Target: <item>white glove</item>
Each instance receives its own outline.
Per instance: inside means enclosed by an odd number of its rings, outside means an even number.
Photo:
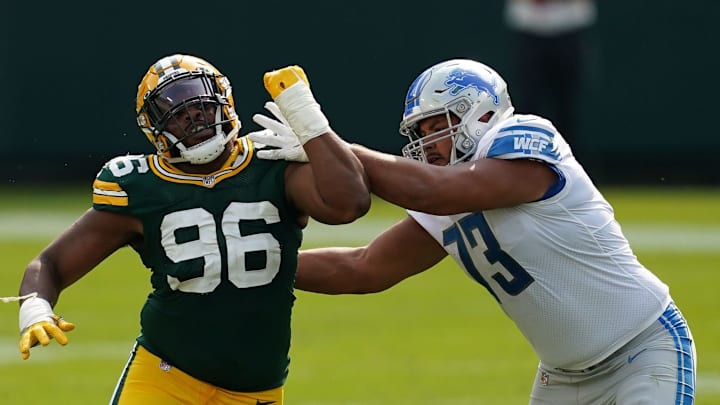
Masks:
[[[261,149],[265,146],[271,146],[279,149],[258,150],[257,155],[260,159],[277,160],[283,160],[301,162],[309,162],[308,157],[301,144],[298,138],[288,124],[277,105],[273,102],[267,102],[264,107],[271,112],[278,120],[273,119],[261,114],[254,114],[253,121],[266,129],[250,133],[246,136],[254,142],[260,144],[257,149]]]
[[[330,131],[329,123],[315,99],[310,89],[308,80],[302,68],[298,66],[289,66],[278,70],[265,73],[264,78],[265,88],[277,104],[282,114],[287,120],[286,124],[292,129],[302,145],[314,138]]]
[[[257,156],[262,159],[271,160],[282,160],[298,162],[308,162],[309,160],[307,155],[295,136],[277,135],[268,129],[259,131],[252,132],[247,135],[249,139],[256,143]],[[265,146],[277,147],[279,149],[260,149]]]

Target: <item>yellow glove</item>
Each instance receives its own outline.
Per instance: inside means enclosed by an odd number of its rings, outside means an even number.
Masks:
[[[303,69],[295,64],[278,70],[265,73],[263,78],[264,82],[264,86],[274,100],[278,95],[291,86],[301,80],[307,85],[309,86],[309,82]]]
[[[328,120],[322,112],[320,106],[316,101],[309,87],[309,82],[305,73],[301,67],[295,65],[265,73],[264,78],[264,86],[277,105],[281,113],[287,120],[289,126],[297,137],[301,145],[314,138],[330,131]]]
[[[24,301],[20,308],[20,320],[21,338],[19,344],[19,350],[23,359],[28,359],[30,355],[30,349],[39,343],[46,347],[50,343],[50,339],[53,338],[61,345],[66,345],[68,340],[64,333],[74,329],[75,325],[66,321],[60,316],[53,314],[49,303],[45,300],[41,298],[32,298]]]

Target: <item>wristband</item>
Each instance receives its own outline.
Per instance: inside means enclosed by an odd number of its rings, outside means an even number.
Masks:
[[[274,100],[277,105],[300,141],[303,145],[308,141],[314,138],[330,131],[329,122],[321,110],[320,105],[316,102],[308,85],[303,81],[299,80],[278,95]]]
[[[19,314],[19,322],[20,332],[23,333],[29,326],[42,321],[54,322],[53,318],[54,314],[50,303],[45,299],[37,297],[33,297],[28,299],[21,304]]]

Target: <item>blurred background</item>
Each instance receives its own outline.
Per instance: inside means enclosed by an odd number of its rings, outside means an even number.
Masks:
[[[27,263],[90,205],[91,184],[102,163],[117,155],[155,152],[135,123],[135,97],[138,83],[152,62],[171,53],[190,53],[207,59],[230,78],[244,133],[259,129],[251,118],[269,98],[262,85],[263,72],[292,64],[304,66],[316,96],[337,132],[348,140],[398,155],[404,140],[397,131],[408,86],[425,68],[448,58],[474,58],[495,68],[506,79],[517,111],[551,117],[611,204],[638,258],[665,281],[692,326],[698,349],[698,403],[720,405],[720,301],[714,288],[720,280],[720,173],[716,170],[720,136],[713,123],[719,84],[720,2],[713,0],[597,1],[591,11],[542,9],[550,0],[465,1],[263,2],[126,1],[79,4],[75,2],[8,2],[0,13],[0,248],[0,296],[14,295]],[[287,402],[300,405],[471,404],[525,404],[538,360],[527,343],[491,297],[447,259],[434,269],[380,294],[367,296],[326,296],[296,291],[291,372],[287,387]],[[56,310],[78,325],[67,347],[35,348],[30,361],[22,361],[17,352],[17,305],[0,305],[0,404],[107,403],[138,330],[138,312],[149,289],[148,273],[132,250],[122,249],[63,294]],[[303,246],[361,245],[406,214],[403,210],[375,199],[370,214],[350,225],[331,227],[310,222]]]
[[[302,64],[309,76],[313,90],[335,129],[348,140],[397,154],[404,141],[397,131],[406,90],[420,71],[446,58],[473,57],[497,69],[507,80],[518,112],[536,112],[555,118],[540,107],[552,105],[555,89],[542,90],[548,101],[529,111],[526,95],[530,85],[518,58],[519,45],[502,1],[449,3],[419,0],[410,3],[366,2],[221,2],[217,3],[125,1],[87,5],[56,1],[39,7],[33,2],[12,2],[0,16],[0,75],[4,89],[0,104],[0,169],[4,185],[52,181],[90,183],[100,166],[113,155],[145,153],[155,150],[136,126],[134,112],[137,85],[151,63],[165,55],[178,52],[196,54],[210,61],[231,79],[244,133],[258,128],[251,119],[268,98],[261,83],[264,71],[290,64]],[[689,0],[682,3],[666,0],[636,0],[620,2],[600,2],[581,51],[583,60],[577,84],[573,130],[564,134],[595,181],[602,184],[682,185],[720,183],[720,176],[713,166],[720,139],[717,129],[704,118],[715,113],[720,61],[718,55],[720,3],[712,0]]]

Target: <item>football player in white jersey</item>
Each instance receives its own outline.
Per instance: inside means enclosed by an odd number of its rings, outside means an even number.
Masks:
[[[407,94],[400,132],[411,140],[403,149],[404,158],[353,145],[353,150],[365,167],[374,194],[408,210],[409,215],[363,247],[347,248],[334,247],[301,251],[295,288],[327,294],[362,294],[382,291],[409,277],[429,269],[449,254],[470,279],[488,290],[534,348],[540,360],[529,403],[534,404],[693,404],[696,363],[694,343],[688,325],[670,296],[668,287],[637,260],[615,219],[612,209],[572,154],[571,148],[550,122],[540,116],[515,114],[504,79],[490,67],[470,59],[447,60],[424,71],[412,84]],[[266,153],[265,158],[298,157],[298,146],[275,140],[282,149]]]

